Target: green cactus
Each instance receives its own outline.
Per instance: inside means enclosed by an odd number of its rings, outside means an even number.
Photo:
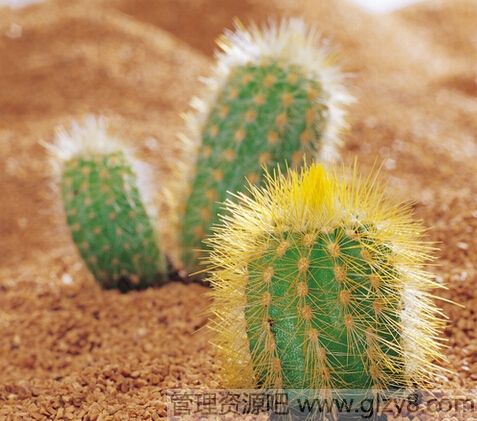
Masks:
[[[134,167],[134,162],[118,144],[108,135],[103,121],[91,118],[85,121],[84,126],[74,125],[70,133],[63,131],[59,134],[55,150],[61,161],[61,192],[68,225],[71,231],[73,239],[83,259],[97,281],[105,288],[118,288],[122,290],[138,289],[157,284],[166,272],[166,263],[159,248],[151,205],[145,201]]]
[[[316,35],[313,31],[307,30],[302,21],[290,20],[261,31],[253,27],[249,32],[243,29],[228,35],[220,42],[224,51],[220,56],[215,79],[209,81],[215,91],[208,103],[199,105],[195,123],[196,135],[201,142],[195,176],[185,209],[180,233],[183,263],[187,272],[197,269],[197,251],[201,248],[203,238],[210,233],[212,225],[217,221],[220,203],[226,199],[228,191],[241,190],[246,178],[255,185],[263,182],[263,170],[271,168],[278,164],[295,167],[301,164],[305,157],[316,157],[320,160],[331,160],[336,154],[337,133],[343,124],[343,113],[340,107],[350,99],[339,84],[341,78],[338,71],[327,63],[328,54],[318,49]]]
[[[211,327],[221,366],[222,381],[226,387],[254,387],[315,390],[348,389],[368,391],[402,389],[429,384],[437,367],[433,362],[440,358],[439,334],[443,323],[428,291],[437,286],[430,274],[421,269],[432,248],[420,239],[422,227],[412,220],[409,207],[395,204],[385,196],[374,178],[363,180],[356,176],[343,178],[336,173],[326,173],[322,166],[315,164],[298,172],[290,170],[287,175],[267,176],[266,190],[250,186],[251,199],[240,193],[238,203],[228,202],[228,212],[214,236],[207,240],[212,249],[210,257],[210,280],[214,288]]]

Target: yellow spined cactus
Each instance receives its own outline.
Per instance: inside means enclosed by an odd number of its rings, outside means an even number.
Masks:
[[[210,328],[213,332],[213,341],[220,359],[222,386],[237,388],[330,389],[390,390],[429,385],[437,367],[436,363],[441,357],[440,332],[444,322],[432,300],[431,290],[438,286],[425,268],[434,247],[422,240],[423,226],[412,219],[410,205],[395,202],[385,194],[376,177],[361,177],[355,167],[351,174],[342,170],[325,170],[321,165],[313,164],[302,169],[267,174],[264,188],[250,185],[248,194],[238,193],[234,201],[228,201],[223,223],[216,227],[214,235],[207,240],[212,250],[209,258],[210,280],[213,286]]]

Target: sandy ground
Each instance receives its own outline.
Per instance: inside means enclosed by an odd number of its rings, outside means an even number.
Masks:
[[[439,242],[440,251],[434,273],[448,288],[437,302],[450,319],[445,334],[448,341],[447,359],[440,382],[460,390],[477,388],[477,295],[476,291],[477,227],[477,34],[477,1],[431,1],[382,18],[371,16],[340,1],[246,0],[136,0],[56,0],[17,11],[0,10],[0,237],[0,419],[13,420],[45,419],[126,420],[158,419],[165,416],[165,389],[177,387],[216,387],[214,360],[202,327],[206,323],[207,287],[171,283],[162,288],[122,295],[114,291],[101,291],[84,268],[68,236],[58,206],[50,167],[41,141],[51,141],[56,126],[88,113],[105,114],[114,126],[156,170],[157,182],[167,185],[169,168],[181,157],[175,148],[177,132],[183,129],[181,117],[192,95],[202,92],[198,77],[209,73],[215,38],[235,17],[262,22],[268,16],[303,15],[331,39],[339,52],[344,69],[353,74],[348,83],[358,101],[351,109],[351,126],[342,155],[346,163],[357,157],[365,173],[377,160],[384,161],[382,175],[395,196],[415,202],[415,213],[429,228],[428,238]],[[466,419],[463,414],[444,414],[457,419]],[[465,307],[449,304],[450,299]]]

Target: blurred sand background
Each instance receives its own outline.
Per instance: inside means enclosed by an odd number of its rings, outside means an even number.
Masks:
[[[82,264],[68,236],[58,209],[46,152],[39,142],[52,140],[55,127],[88,113],[107,115],[114,130],[127,139],[155,169],[158,183],[167,183],[168,168],[180,157],[175,150],[176,134],[184,128],[180,114],[188,109],[188,101],[202,90],[198,77],[209,73],[216,36],[238,16],[245,22],[265,20],[269,16],[304,16],[337,46],[344,69],[354,74],[348,85],[358,100],[350,110],[351,127],[342,156],[346,163],[357,157],[365,174],[378,159],[383,162],[382,176],[394,196],[415,202],[415,213],[429,228],[429,238],[441,244],[437,264],[432,269],[448,289],[439,295],[464,305],[464,309],[441,300],[437,303],[451,319],[445,334],[448,341],[446,369],[437,381],[460,390],[477,388],[477,139],[477,0],[427,1],[388,15],[373,16],[343,1],[283,0],[53,0],[18,10],[0,9],[0,420],[80,419],[91,420],[144,420],[165,417],[164,389],[178,387],[215,387],[213,358],[204,331],[194,333],[206,323],[204,312],[208,302],[206,287],[171,283],[162,288],[122,295],[114,291],[100,291]]]

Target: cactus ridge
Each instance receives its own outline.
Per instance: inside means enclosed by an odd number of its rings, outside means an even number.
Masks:
[[[218,62],[214,77],[209,79],[210,97],[204,101],[195,100],[196,114],[188,118],[193,136],[200,145],[195,175],[185,208],[179,213],[183,215],[180,236],[183,263],[188,271],[197,270],[199,251],[202,247],[202,241],[210,232],[217,219],[220,203],[226,199],[228,191],[239,191],[247,178],[252,184],[262,184],[264,170],[270,170],[277,164],[295,167],[302,163],[304,157],[328,161],[336,157],[336,147],[339,143],[338,131],[344,126],[342,106],[351,100],[340,84],[342,75],[331,65],[329,52],[319,47],[318,36],[313,30],[306,28],[302,21],[291,19],[260,30],[256,26],[247,31],[239,25],[236,32],[226,34],[219,43],[223,51],[218,54]]]
[[[96,279],[103,287],[121,289],[142,288],[158,283],[165,272],[164,258],[159,249],[155,227],[148,207],[139,189],[137,175],[131,159],[126,154],[123,149],[116,144],[105,133],[106,128],[100,120],[88,120],[83,127],[78,125],[70,134],[63,132],[60,137],[57,148],[59,154],[64,154],[61,166],[61,192],[66,219],[74,241],[85,263]],[[99,141],[96,147],[88,143]],[[71,153],[66,153],[69,145]],[[73,146],[68,142],[76,142]]]
[[[407,388],[416,384],[423,387],[431,382],[441,356],[439,336],[443,323],[433,302],[430,290],[438,286],[422,268],[433,248],[421,240],[422,226],[412,220],[409,206],[395,204],[385,195],[375,178],[361,179],[356,172],[346,177],[338,171],[328,173],[316,164],[299,172],[290,170],[287,174],[267,175],[266,191],[250,185],[251,197],[238,193],[237,202],[227,201],[229,213],[208,242],[212,249],[209,260],[214,301],[210,326],[221,362],[222,380],[226,386],[301,389],[380,389]]]

